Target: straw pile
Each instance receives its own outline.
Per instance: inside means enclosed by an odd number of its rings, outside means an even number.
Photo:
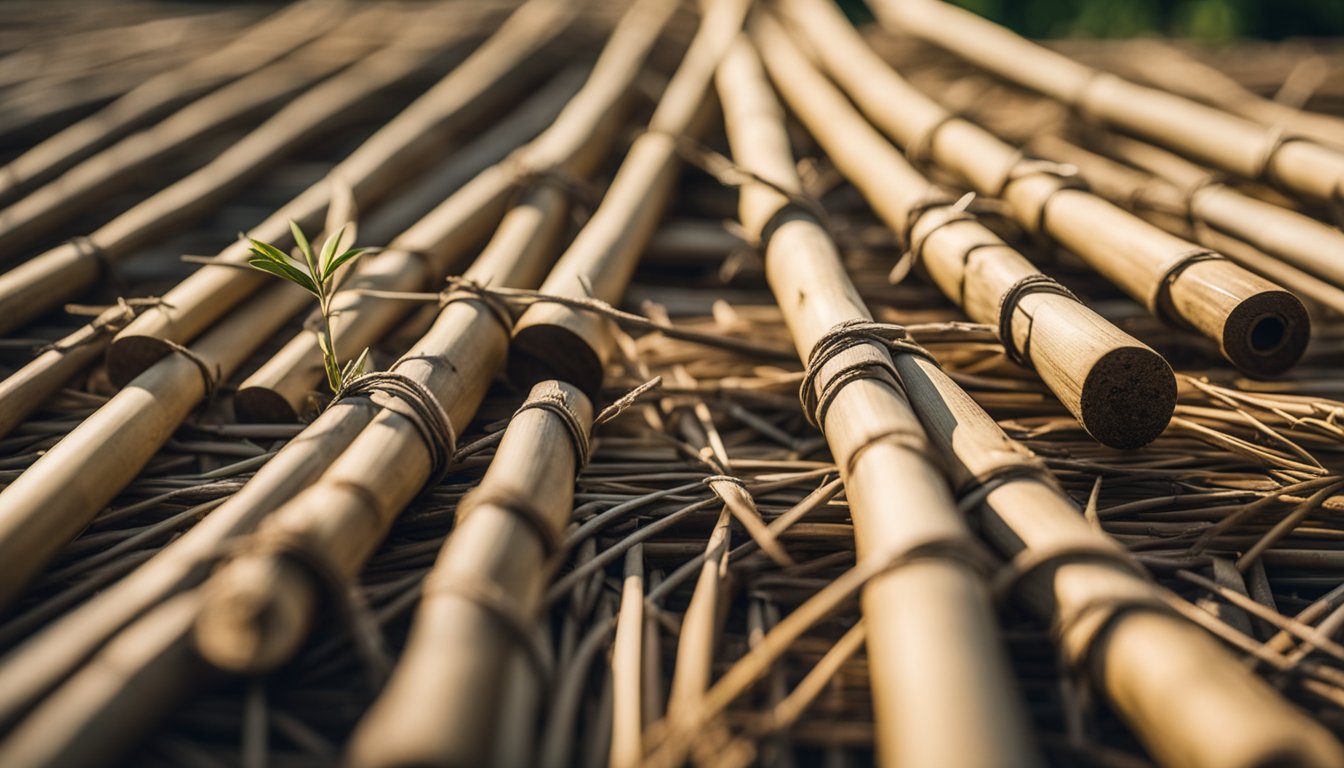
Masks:
[[[474,765],[1327,766],[1344,765],[1344,377],[1344,57],[1334,48],[1252,47],[1239,60],[1159,42],[1039,46],[934,0],[874,1],[878,25],[858,30],[827,0],[637,0],[621,8],[546,0],[334,4],[305,0],[277,10],[98,4],[76,14],[42,3],[11,3],[0,43],[0,260],[0,765]],[[377,248],[338,272],[326,322],[303,290],[250,268],[247,236],[288,251],[299,243],[289,225]],[[367,371],[326,392],[326,352],[348,362],[369,348]]]

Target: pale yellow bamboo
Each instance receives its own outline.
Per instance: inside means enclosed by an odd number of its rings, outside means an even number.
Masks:
[[[351,190],[356,205],[366,210],[414,173],[425,154],[440,150],[483,110],[488,111],[509,101],[531,78],[530,74],[548,65],[540,50],[565,28],[570,11],[560,0],[530,0],[510,16],[496,33],[448,75],[366,141],[329,174],[248,233],[250,237],[286,247],[290,242],[287,222],[290,218],[309,228],[320,222],[336,184]],[[169,305],[142,314],[116,337],[109,352],[109,373],[115,382],[125,382],[168,351],[167,341],[183,343],[205,330],[223,313],[266,283],[265,275],[215,265],[203,268],[163,296]],[[245,242],[227,247],[218,258],[243,265],[249,253]]]
[[[611,768],[637,768],[642,757],[642,733],[643,729],[641,680],[642,674],[645,619],[644,610],[644,556],[642,544],[636,544],[626,552],[621,596],[611,659],[611,675],[613,683],[613,719],[608,761]]]
[[[513,716],[501,710],[503,682],[511,658],[523,649],[515,630],[504,624],[478,597],[482,592],[508,602],[520,620],[534,622],[547,576],[545,543],[536,528],[522,520],[524,513],[557,537],[569,522],[575,477],[581,458],[572,446],[571,427],[556,412],[524,405],[509,425],[485,476],[475,491],[480,502],[458,506],[458,522],[426,580],[424,592],[406,648],[389,683],[357,727],[347,755],[352,766],[481,765],[488,763],[499,721]],[[533,387],[528,403],[558,401],[575,416],[579,430],[590,430],[593,409],[582,392],[562,382],[548,381]],[[530,512],[516,510],[524,504]]]
[[[706,99],[717,62],[743,21],[750,0],[725,0],[706,4],[700,27],[655,109],[646,132],[636,139],[597,209],[540,288],[544,293],[570,297],[591,297],[612,303],[620,298],[669,201],[679,165],[677,161],[677,136],[693,133],[704,114]],[[514,350],[509,363],[509,375],[517,382],[526,383],[553,378],[572,383],[593,397],[601,384],[604,364],[613,341],[607,319],[557,304],[535,304],[524,312],[514,329]]]
[[[1032,263],[954,203],[954,198],[922,177],[807,60],[785,34],[768,35],[769,28],[763,28],[762,54],[784,99],[842,173],[853,182],[887,225],[897,232],[908,233],[911,251],[919,255],[933,282],[974,320],[998,328],[1005,346],[1033,368],[1061,402],[1097,440],[1112,447],[1135,448],[1154,440],[1167,426],[1176,402],[1176,381],[1169,365],[1153,350],[1109,322],[1048,280]],[[802,4],[809,33],[826,46],[861,44],[836,9]],[[1035,279],[1038,289],[1020,289]]]
[[[862,595],[876,727],[878,762],[887,765],[1013,766],[1039,764],[1008,669],[987,587],[965,560],[928,554],[870,581]],[[860,560],[897,558],[933,541],[972,542],[943,477],[928,456],[929,445],[902,387],[884,374],[868,374],[839,385],[821,426],[845,482]],[[793,207],[775,190],[753,182],[742,189],[741,216],[746,231],[758,237],[770,225],[765,255],[767,278],[801,357],[808,358],[819,341],[841,323],[872,318],[845,272],[834,244],[811,214]],[[720,69],[719,86],[734,159],[740,165],[786,189],[801,190],[782,116],[753,50],[743,40]],[[865,359],[891,364],[888,350],[865,343]],[[753,21],[753,34],[765,18],[759,15]]]
[[[1216,342],[1222,355],[1239,367],[1253,374],[1278,374],[1299,360],[1309,337],[1310,321],[1301,303],[1289,292],[1203,247],[1165,232],[1085,190],[1072,188],[1059,169],[1030,159],[979,126],[952,115],[912,87],[866,47],[857,43],[842,50],[824,44],[813,47],[822,64],[874,123],[911,153],[928,158],[961,178],[980,194],[1004,197],[1020,226],[1030,233],[1048,236],[1158,315],[1190,326]],[[807,22],[796,24],[799,34],[811,37],[813,26],[830,17],[827,29],[840,30],[825,6],[808,0],[787,0],[790,17]],[[908,7],[943,5],[915,0]],[[842,32],[857,41],[852,27]]]
[[[873,7],[880,21],[946,49],[995,74],[1073,107],[1082,117],[1129,132],[1243,178],[1272,180],[1297,194],[1324,202],[1344,198],[1344,150],[1322,145],[1304,137],[1286,141],[1283,132],[1158,89],[1142,86],[1091,68],[1035,44],[979,16],[939,0],[878,0]]]

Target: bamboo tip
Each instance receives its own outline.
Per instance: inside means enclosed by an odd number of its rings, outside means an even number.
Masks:
[[[1223,355],[1246,374],[1264,376],[1280,374],[1291,368],[1302,356],[1309,340],[1310,332],[1310,318],[1305,306],[1293,293],[1279,289],[1255,293],[1237,305],[1229,314],[1224,324],[1222,335]]]
[[[572,384],[591,399],[599,394],[603,377],[603,364],[601,358],[588,342],[568,328],[551,324],[537,324],[520,328],[515,332],[508,367],[508,377],[518,388],[529,388],[545,380],[554,379]]]
[[[124,387],[159,360],[171,353],[173,349],[164,340],[153,336],[129,335],[115,338],[109,348],[107,354],[107,373],[112,383],[119,387]]]
[[[311,604],[306,600],[309,590],[287,588],[295,581],[285,577],[284,564],[271,558],[250,558],[233,562],[214,579],[209,588],[194,628],[195,645],[202,658],[217,668],[239,675],[265,674],[276,669],[294,655],[306,635]]]
[[[243,423],[293,423],[299,420],[298,414],[294,408],[283,396],[273,389],[266,387],[251,386],[238,389],[233,399],[233,406],[237,420]]]
[[[1098,441],[1112,448],[1129,449],[1142,447],[1157,438],[1167,426],[1174,412],[1177,396],[1177,385],[1174,373],[1166,360],[1153,350],[1143,346],[1125,346],[1113,349],[1101,357],[1090,369],[1083,384],[1080,401],[1082,425]]]

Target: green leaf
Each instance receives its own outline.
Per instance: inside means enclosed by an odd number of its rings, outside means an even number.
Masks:
[[[332,274],[333,269],[332,264],[332,260],[336,253],[337,248],[346,230],[348,225],[342,225],[335,233],[327,237],[325,241],[322,249],[319,263],[322,265],[322,276],[324,279]]]
[[[353,379],[364,374],[366,371],[370,349],[366,347],[360,355],[346,364],[342,372],[342,386]]]
[[[250,250],[259,257],[283,264],[291,263],[286,254],[274,246],[267,243],[256,240],[250,240],[251,246]]]
[[[317,330],[319,346],[323,356],[324,367],[327,375],[329,386],[334,393],[338,393],[342,385],[341,371],[337,361],[333,345],[330,338],[324,330]]]
[[[249,260],[249,265],[255,268],[280,277],[298,285],[318,297],[318,289],[309,276],[290,264],[277,262],[264,258],[254,258]]]
[[[357,248],[348,250],[332,259],[326,271],[326,275],[330,276],[334,274],[336,270],[351,260],[358,257],[368,250],[364,248]]]
[[[312,257],[311,245],[299,226],[292,218],[289,222],[290,229],[296,243],[307,260],[311,261]]]

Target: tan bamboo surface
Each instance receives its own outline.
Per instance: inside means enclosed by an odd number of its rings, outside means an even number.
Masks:
[[[545,583],[548,543],[557,541],[569,523],[575,476],[584,458],[570,430],[578,427],[586,439],[593,417],[591,404],[579,389],[558,380],[538,383],[506,430],[485,475],[473,493],[472,504],[459,504],[454,535],[448,539],[422,589],[423,595],[403,660],[352,738],[348,763],[361,766],[440,765],[484,765],[492,758],[497,723],[509,714],[501,708],[507,663],[530,643],[501,614],[521,620],[526,633],[535,621]],[[550,408],[558,407],[573,415],[572,424]]]
[[[337,4],[299,0],[239,32],[231,42],[188,63],[153,76],[97,112],[51,135],[0,168],[0,204],[6,205],[139,128],[162,117],[193,98],[263,68],[329,30],[341,17]]]
[[[1044,94],[1073,108],[1081,117],[1140,136],[1242,178],[1271,181],[1303,197],[1325,202],[1344,199],[1344,148],[1320,144],[1306,137],[1289,136],[1282,131],[1158,89],[1143,86],[1086,66],[1033,43],[974,14],[938,0],[881,1],[874,4],[874,11],[882,22],[929,41],[1022,86]]]
[[[1035,376],[1008,361],[992,327],[971,323],[923,274],[891,286],[886,277],[902,246],[802,131],[791,129],[806,190],[820,197],[855,290],[879,320],[905,326],[942,367],[900,356],[905,387],[940,396],[956,409],[922,413],[933,459],[948,458],[948,477],[965,477],[989,460],[1017,467],[1023,459],[943,378],[944,374],[1046,468],[1068,503],[1040,481],[1006,476],[991,492],[959,497],[972,530],[1003,556],[1077,542],[1077,557],[1023,574],[1012,599],[995,600],[992,616],[1021,696],[1014,709],[1051,765],[1257,764],[1267,727],[1303,735],[1269,764],[1339,756],[1295,710],[1339,737],[1344,731],[1340,510],[1344,509],[1344,388],[1337,362],[1344,349],[1344,324],[1329,310],[1316,315],[1312,344],[1290,375],[1259,381],[1243,378],[1193,332],[1170,328],[1065,254],[1040,262],[1100,315],[1171,360],[1178,374],[1178,410],[1167,431],[1142,449],[1119,451],[1097,444]],[[879,739],[867,624],[856,596],[867,567],[856,561],[852,504],[821,433],[807,425],[797,397],[801,376],[786,323],[736,219],[737,192],[693,169],[684,174],[619,306],[700,337],[618,329],[598,403],[661,374],[663,388],[594,430],[590,461],[579,471],[560,551],[549,563],[535,641],[545,673],[519,652],[501,669],[493,764],[629,765],[663,737],[673,683],[702,703],[707,725],[685,736],[698,760],[715,766],[873,764]],[[525,391],[494,383],[474,418],[459,427],[457,459],[445,477],[413,498],[351,582],[359,636],[332,610],[281,670],[254,679],[218,678],[201,664],[192,638],[206,575],[273,511],[324,472],[381,408],[362,396],[337,401],[313,424],[248,424],[235,417],[234,388],[302,329],[298,314],[263,344],[206,406],[191,413],[135,477],[41,572],[0,621],[0,765],[303,766],[347,762],[349,738],[376,700],[387,664],[402,661],[424,581],[451,535],[460,501],[477,485]],[[356,128],[265,175],[247,195],[216,210],[202,227],[126,261],[123,286],[101,286],[89,304],[0,338],[0,379],[28,363],[34,346],[63,339],[116,299],[158,296],[191,272],[180,253],[206,253],[310,185],[365,135]],[[877,42],[916,87],[1015,140],[1057,129],[1061,108],[1002,86],[910,39]],[[96,360],[0,439],[0,485],[9,484],[118,392]],[[1148,600],[1155,594],[1190,625],[1144,608],[1124,611],[1080,667],[1061,659],[1051,610],[1084,603],[1087,590]],[[1295,46],[1264,43],[1199,54],[1257,92],[1266,93],[1307,54]],[[1177,714],[1205,687],[1198,672],[1232,656],[1245,699],[1216,693],[1191,718]],[[375,361],[406,355],[439,308],[426,305],[374,345]],[[1073,41],[1059,47],[1104,70],[1124,72],[1125,44]],[[79,14],[17,0],[10,5],[78,30],[103,11],[99,2]],[[750,501],[768,531],[763,538],[738,516],[724,520],[725,494]],[[360,237],[413,190],[405,188],[363,217]],[[1100,544],[1100,529],[1147,572],[1139,577]],[[1330,79],[1312,103],[1338,112],[1340,79]],[[37,50],[63,36],[39,24],[29,36]],[[960,419],[949,446],[939,426],[951,411]],[[1088,634],[1073,622],[1071,653],[1081,652]],[[663,39],[669,56],[684,51],[685,38]],[[972,207],[998,228],[993,203]],[[674,62],[655,55],[652,71],[668,72]],[[1167,690],[1156,717],[1144,707]],[[436,153],[425,173],[452,163]],[[147,19],[166,7],[136,6]]]
[[[660,99],[644,133],[635,140],[597,209],[543,283],[541,291],[550,295],[618,302],[668,203],[680,167],[677,142],[703,128],[714,69],[736,31],[740,29],[751,0],[728,0],[704,5],[702,22],[685,56]],[[607,319],[559,304],[547,303],[528,307],[515,325],[508,373],[515,382],[526,383],[553,378],[573,384],[591,396],[599,390],[612,343]]]
[[[382,98],[385,90],[432,69],[441,52],[442,36],[419,31],[402,45],[394,45],[368,57],[296,98],[251,133],[197,170],[146,199],[89,234],[49,250],[0,275],[0,331],[8,331],[84,291],[125,258],[184,225],[238,191],[278,159],[358,114],[357,107]]]
[[[388,330],[411,305],[357,294],[361,290],[415,291],[433,288],[496,223],[509,199],[538,184],[570,185],[592,174],[625,123],[633,84],[675,5],[665,0],[648,0],[634,6],[614,32],[582,89],[541,134],[446,197],[426,218],[392,240],[388,251],[373,260],[373,269],[384,278],[366,278],[365,269],[337,304],[343,315],[334,323],[336,349],[344,358],[352,358]],[[286,421],[301,413],[314,388],[323,378],[320,355],[313,333],[299,334],[283,351],[243,382],[235,405],[249,421]],[[474,163],[484,154],[475,147],[464,147],[460,154],[466,164]],[[498,125],[484,140],[492,139],[503,127]],[[372,318],[360,324],[367,306]],[[454,175],[443,170],[435,175],[441,178]]]
[[[1126,166],[1054,136],[1042,136],[1031,142],[1032,152],[1044,158],[1075,166],[1096,193],[1130,209],[1169,231],[1196,240],[1227,255],[1249,269],[1288,288],[1300,297],[1339,314],[1344,314],[1344,289],[1337,287],[1342,281],[1326,281],[1270,255],[1255,245],[1284,236],[1293,244],[1292,232],[1301,230],[1296,225],[1309,222],[1311,233],[1319,227],[1322,240],[1342,239],[1338,231],[1316,221],[1225,188],[1221,190],[1236,201],[1237,206],[1263,213],[1266,220],[1288,224],[1284,232],[1272,227],[1249,230],[1236,221],[1229,229],[1243,230],[1258,242],[1253,244],[1237,238],[1228,232],[1213,228],[1192,215],[1190,192],[1137,168]]]
[[[248,232],[249,237],[287,248],[289,219],[309,228],[320,221],[337,184],[349,190],[357,207],[366,210],[413,175],[423,155],[449,146],[479,111],[499,107],[532,80],[532,75],[549,64],[540,51],[561,32],[571,11],[557,0],[532,0],[515,11],[484,44],[443,79],[364,142],[322,181],[317,183]],[[143,314],[115,337],[108,356],[115,381],[124,381],[169,351],[168,342],[185,343],[210,326],[220,315],[262,286],[266,277],[226,266],[206,267],[164,295],[166,305]],[[219,253],[219,260],[239,264],[247,262],[247,243],[239,242]]]
[[[870,119],[900,145],[952,172],[979,193],[1007,200],[1018,223],[1029,233],[1046,236],[1079,257],[1157,315],[1195,328],[1213,340],[1230,361],[1252,374],[1267,375],[1287,371],[1300,357],[1310,334],[1310,320],[1300,302],[1291,293],[1203,247],[1167,233],[1087,191],[1072,187],[1056,168],[1034,161],[970,121],[959,119],[916,90],[860,42],[856,32],[844,30],[852,43],[842,49],[820,44],[813,46],[824,68],[836,79]],[[829,19],[821,6],[804,2],[785,5],[813,25]],[[799,24],[801,33],[814,38],[820,29]],[[824,29],[837,30],[832,19]]]
[[[992,617],[988,588],[968,562],[929,549],[933,545],[970,547],[971,535],[958,514],[944,477],[927,455],[929,447],[903,388],[883,367],[892,365],[887,348],[860,341],[858,358],[821,364],[819,391],[834,391],[821,426],[842,473],[854,520],[857,557],[900,564],[867,583],[862,599],[873,685],[879,761],[891,765],[1034,765],[1039,760],[1019,711]],[[818,342],[845,323],[873,318],[850,282],[836,250],[818,219],[790,208],[789,199],[760,184],[744,186],[740,208],[745,229],[764,242],[767,278],[787,321],[800,357],[810,361]],[[792,192],[801,191],[782,115],[753,49],[742,39],[720,69],[719,90],[734,159],[752,172]],[[775,48],[780,30],[759,14],[753,19],[753,37],[764,48]],[[858,364],[869,370],[845,380],[843,370]],[[669,709],[669,729],[680,727]],[[771,69],[776,80],[785,73]]]
[[[852,107],[846,98],[813,68],[785,34],[773,34],[763,51],[781,95],[845,176],[852,181],[893,231],[908,233],[907,249],[925,265],[932,280],[975,321],[994,325],[1009,333],[1002,342],[1013,347],[1096,439],[1114,447],[1137,447],[1151,441],[1166,427],[1175,405],[1176,381],[1167,363],[1148,347],[1112,325],[1050,281],[1035,266],[963,210],[950,193],[931,184]],[[837,24],[849,27],[837,12],[821,6],[803,7],[814,12],[801,20],[824,45],[844,47],[861,42],[848,28],[845,35],[826,35]],[[1038,279],[1036,293],[1020,287]]]
[[[268,111],[381,48],[389,39],[388,33],[402,28],[407,21],[396,13],[376,7],[356,13],[334,29],[280,61],[240,79],[197,100],[142,131],[120,141],[61,174],[60,178],[32,191],[0,211],[0,262],[12,261],[35,245],[52,246],[53,233],[73,231],[79,217],[97,202],[134,183],[145,183],[161,175],[157,167],[167,158],[202,141],[222,129],[249,121],[249,117]],[[271,157],[262,153],[260,166]]]

